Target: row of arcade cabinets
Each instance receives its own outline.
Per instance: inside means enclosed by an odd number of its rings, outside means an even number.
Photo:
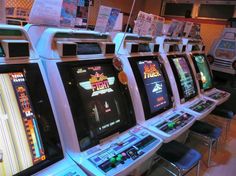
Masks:
[[[230,95],[229,93],[215,89],[213,85],[212,75],[203,50],[199,48],[194,50],[191,48],[198,47],[202,47],[201,40],[194,44],[188,39],[173,39],[166,37],[158,37],[155,41],[149,37],[142,37],[132,34],[120,34],[114,38],[120,58],[124,66],[124,69],[128,76],[130,90],[133,100],[137,116],[137,122],[142,126],[150,130],[162,139],[165,143],[175,139],[182,134],[193,124],[195,120],[200,120],[208,115],[214,109],[216,105],[220,104],[228,99]]]
[[[49,28],[35,25],[25,27],[39,55],[37,55],[26,33],[22,28],[6,26],[0,26],[1,45],[0,49],[1,59],[0,72],[1,90],[0,143],[0,169],[1,175],[66,175],[126,175],[136,169],[138,173],[142,173],[143,163],[153,156],[163,143],[173,140],[185,132],[195,121],[204,117],[213,110],[215,106],[228,98],[230,94],[213,89],[212,76],[203,53],[195,54],[191,51],[193,57],[189,57],[180,50],[181,41],[163,37],[155,40],[149,37],[141,37],[131,34],[117,34],[113,41],[108,34],[103,34],[90,31],[80,31],[68,29]],[[201,77],[201,84],[196,80]],[[192,44],[189,39],[187,46]],[[118,56],[114,54],[117,49]]]
[[[55,109],[52,102],[52,98],[44,69],[35,50],[31,43],[27,33],[22,28],[14,26],[0,25],[0,176],[8,176],[45,175],[57,175],[61,176],[72,175],[76,175],[85,176],[84,172],[73,162],[65,151],[65,146],[61,137],[62,133],[58,126],[59,124]]]

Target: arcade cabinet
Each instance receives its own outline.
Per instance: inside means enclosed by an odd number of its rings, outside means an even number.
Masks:
[[[36,175],[55,175],[59,176],[71,174],[85,176],[84,172],[72,161],[64,151],[64,145],[60,137],[61,133],[57,126],[57,120],[55,114],[55,110],[51,102],[51,95],[49,91],[47,81],[37,54],[32,45],[27,34],[23,28],[9,25],[0,25],[0,176],[9,176],[13,175],[17,176]]]
[[[156,37],[156,42],[160,44],[161,56],[166,63],[169,67],[168,71],[168,75],[177,82],[173,86],[177,92],[178,96],[177,106],[181,107],[185,109],[192,114],[196,114],[198,120],[203,118],[209,114],[215,108],[216,104],[215,102],[201,95],[197,88],[197,86],[193,71],[191,67],[190,63],[186,54],[185,55],[186,46],[182,44],[182,40],[175,38],[164,37],[161,39]]]
[[[228,100],[230,96],[230,93],[221,90],[214,87],[213,76],[206,56],[204,52],[205,47],[204,46],[201,40],[199,40],[189,39],[185,38],[183,43],[186,43],[186,52],[189,56],[190,58],[190,62],[194,71],[196,78],[198,81],[198,85],[201,90],[201,93],[217,103],[217,105],[220,105]],[[227,135],[230,125],[231,121],[234,115],[234,113],[226,108],[221,106],[217,106],[217,108],[211,113],[217,116],[226,121],[225,130],[226,128],[226,137],[227,139]]]
[[[115,58],[115,46],[111,41],[109,34],[103,34],[91,31],[82,31],[67,29],[48,28],[42,34],[37,45],[37,49],[44,65],[49,80],[53,95],[55,104],[59,115],[61,127],[62,127],[68,154],[90,175],[127,175],[135,169],[141,169],[140,165],[154,154],[162,144],[162,140],[154,135],[143,127],[136,125],[135,116],[140,115],[134,113],[127,84],[127,80],[121,64]]]
[[[209,59],[210,65],[212,70],[217,72],[224,73],[232,75],[236,75],[236,28],[225,28],[221,35],[213,44],[209,53]]]
[[[118,33],[113,40],[116,44],[116,50],[121,61],[124,66],[125,73],[128,73],[129,87],[133,101],[135,104],[135,110],[139,115],[137,118],[138,123],[162,138],[165,142],[157,152],[157,160],[163,159],[174,167],[178,171],[177,175],[181,175],[188,172],[197,165],[197,175],[199,174],[201,154],[195,150],[188,147],[174,140],[178,138],[182,134],[192,125],[196,118],[195,116],[188,113],[181,109],[176,108],[175,103],[175,96],[170,85],[171,79],[167,76],[166,69],[166,65],[158,54],[160,46],[150,37],[146,36],[144,37],[133,34]],[[182,164],[187,161],[188,165]],[[187,157],[191,155],[191,158]],[[157,164],[161,164],[158,161]]]
[[[176,108],[175,103],[176,95],[174,95],[175,90],[173,90],[172,81],[168,76],[165,63],[158,54],[160,45],[156,44],[154,39],[149,36],[142,37],[135,34],[130,34],[118,33],[113,40],[116,44],[116,49],[122,62],[124,69],[128,76],[129,82],[129,87],[133,101],[135,104],[135,110],[138,114],[137,119],[138,123],[153,132],[164,140],[165,143],[175,139],[188,129],[192,125],[196,118],[182,109]]]
[[[205,54],[205,47],[202,42],[201,40],[188,39],[186,38],[182,40],[184,41],[182,42],[186,44],[186,53],[189,55],[190,59],[190,64],[191,64],[195,74],[195,76],[198,81],[199,88],[201,89],[201,93],[205,96],[209,98],[217,103],[217,105],[221,104],[228,100],[230,96],[230,93],[214,88],[213,77],[207,58]]]

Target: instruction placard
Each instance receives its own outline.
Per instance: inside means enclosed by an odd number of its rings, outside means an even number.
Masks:
[[[113,8],[105,6],[100,6],[98,17],[96,22],[95,31],[103,32],[111,32],[113,29],[115,25],[117,19],[120,12],[120,9]]]

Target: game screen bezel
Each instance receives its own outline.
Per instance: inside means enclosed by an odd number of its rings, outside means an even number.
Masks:
[[[127,85],[124,85],[119,82],[118,75],[119,71],[115,69],[112,63],[112,59],[98,59],[96,60],[89,60],[66,62],[61,62],[57,63],[57,64],[62,80],[66,93],[72,114],[74,122],[76,129],[77,136],[81,151],[86,150],[100,143],[103,139],[115,134],[117,134],[127,130],[134,126],[135,126],[136,122],[135,118],[132,104],[129,92]],[[94,134],[95,129],[91,130],[88,120],[89,116],[85,116],[86,112],[88,114],[85,106],[83,101],[83,95],[81,95],[80,88],[78,88],[80,83],[76,78],[75,74],[74,69],[78,68],[87,67],[87,68],[92,67],[98,67],[100,66],[104,68],[109,68],[112,73],[112,75],[115,79],[114,88],[117,88],[119,96],[119,107],[123,108],[122,112],[125,112],[125,117],[122,116],[121,123],[114,128],[108,128],[108,131],[106,131],[101,134],[95,134],[98,136],[92,136],[91,133]],[[100,99],[105,95],[99,95]],[[86,139],[88,143],[86,145]]]
[[[143,108],[144,108],[145,118],[147,120],[156,116],[157,115],[162,113],[173,107],[173,104],[172,99],[173,95],[168,77],[168,76],[163,64],[160,64],[158,57],[154,56],[149,56],[143,57],[130,57],[128,58],[134,74],[137,84],[139,92],[141,97]],[[167,93],[168,93],[168,99],[169,105],[165,107],[159,109],[154,112],[151,112],[151,109],[150,104],[148,99],[148,95],[145,87],[143,79],[138,67],[137,63],[140,61],[156,61],[159,65],[160,71],[161,71],[163,75]]]
[[[181,103],[187,102],[187,101],[191,100],[191,99],[196,97],[198,94],[197,87],[195,79],[193,72],[193,71],[189,62],[189,60],[188,60],[186,55],[169,55],[167,56],[171,67],[175,78],[175,81],[177,85],[180,98]],[[188,97],[184,97],[184,93],[182,89],[181,83],[179,78],[177,68],[176,69],[174,62],[172,61],[176,58],[184,58],[189,68],[191,76],[193,80],[193,82],[195,93]]]
[[[214,88],[213,75],[211,71],[209,63],[207,59],[206,58],[205,54],[192,54],[191,56],[195,69],[198,74],[200,73],[200,70],[196,62],[195,58],[196,56],[200,56],[203,57],[206,63],[207,67],[209,71],[209,75],[211,80],[211,84],[212,86],[208,88],[204,89],[203,86],[203,84],[201,80],[198,81],[201,89],[205,91],[212,90],[210,89]]]

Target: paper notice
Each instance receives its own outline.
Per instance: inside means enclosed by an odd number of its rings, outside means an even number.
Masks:
[[[6,15],[5,4],[5,0],[0,0],[0,10],[1,8],[0,13],[0,23],[6,23]]]
[[[87,0],[85,3],[85,0],[79,0],[77,10],[76,16],[75,27],[84,28],[88,27],[87,26],[88,16],[89,3]]]
[[[117,19],[120,12],[120,9],[113,8],[105,6],[100,6],[98,17],[96,22],[95,31],[103,32],[111,32],[113,29],[115,25]]]
[[[64,0],[52,0],[48,1],[42,0],[35,0],[29,18],[29,23],[34,24],[42,25],[46,25],[59,26],[60,24],[61,9],[63,1]]]
[[[197,39],[201,39],[200,32],[200,26],[201,28],[200,24],[193,23],[192,28],[191,26],[191,30],[188,37]]]
[[[108,21],[111,11],[112,8],[104,6],[100,6],[98,17],[96,22],[95,31],[104,32],[105,32]]]
[[[172,21],[168,30],[167,36],[168,35],[169,36],[173,36],[176,34],[174,34],[176,29],[178,26],[178,21],[176,20],[172,20]]]
[[[135,33],[141,36],[147,35],[149,34],[149,30],[151,26],[152,20],[152,16],[150,14],[140,11],[139,11],[137,19],[136,19],[134,28],[133,33]]]
[[[154,36],[152,37],[160,36],[162,35],[163,27],[165,19],[156,15],[150,14],[152,19],[151,21],[151,25],[149,31],[149,35]]]
[[[186,22],[185,25],[183,33],[184,38],[185,37],[189,37],[189,35],[193,25],[193,22]]]
[[[75,23],[77,8],[78,1],[76,0],[63,0],[61,11],[60,27],[61,26],[70,27],[74,27]]]

